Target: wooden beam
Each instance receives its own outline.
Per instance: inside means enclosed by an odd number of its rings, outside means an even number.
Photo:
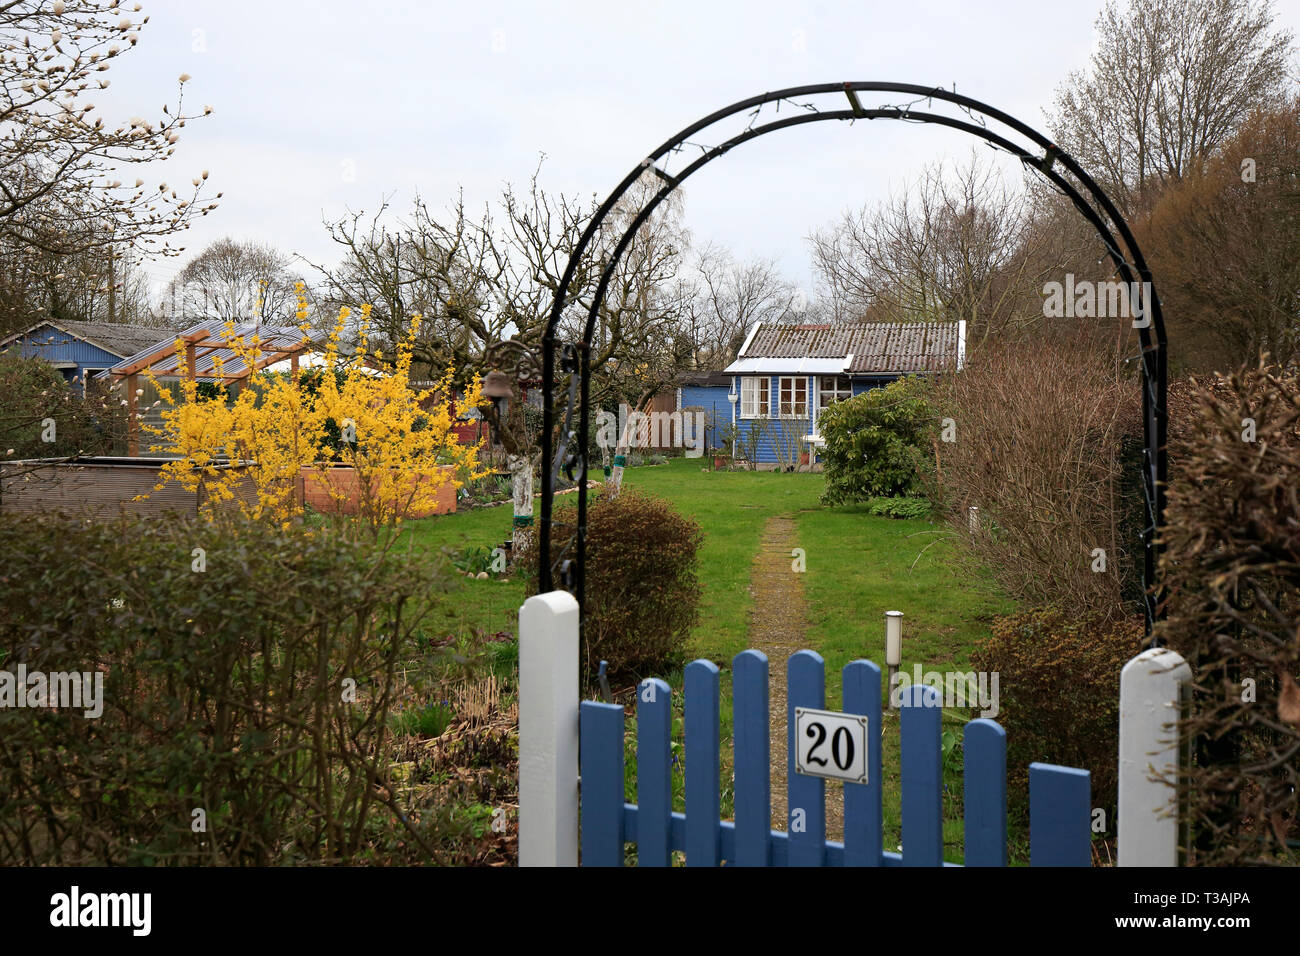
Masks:
[[[120,379],[143,371],[165,358],[176,356],[176,338],[186,342],[196,342],[206,338],[208,333],[204,332],[192,332],[183,335],[179,334],[173,337],[171,341],[147,353],[128,365],[113,369],[113,376]]]

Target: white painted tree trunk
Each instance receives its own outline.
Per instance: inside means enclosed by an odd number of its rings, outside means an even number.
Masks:
[[[612,499],[617,497],[620,491],[626,456],[630,447],[629,433],[632,426],[629,415],[629,421],[624,424],[615,452],[613,464],[610,474],[606,481],[607,494]]]
[[[531,459],[524,455],[513,455],[508,457],[508,466],[511,473],[513,508],[512,535],[512,556],[517,561],[531,545],[533,534],[533,493],[532,489],[533,471]]]
[[[616,450],[610,475],[606,482],[607,495],[612,499],[617,497],[621,489],[621,484],[624,468],[625,457],[627,450],[626,446],[620,445]]]

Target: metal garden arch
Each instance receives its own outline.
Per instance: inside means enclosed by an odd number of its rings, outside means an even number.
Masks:
[[[542,385],[543,395],[542,476],[543,482],[539,536],[539,589],[551,591],[557,576],[582,606],[585,594],[585,542],[588,465],[581,436],[589,434],[589,352],[601,303],[619,261],[635,235],[662,200],[699,169],[743,143],[771,132],[814,122],[887,119],[934,124],[965,132],[1009,153],[1044,176],[1072,201],[1102,240],[1117,271],[1126,283],[1143,282],[1149,293],[1143,305],[1146,323],[1140,327],[1144,442],[1143,479],[1145,522],[1142,533],[1144,601],[1147,635],[1164,610],[1157,580],[1159,549],[1157,532],[1163,520],[1167,479],[1166,338],[1159,300],[1146,262],[1128,226],[1108,196],[1071,156],[1030,126],[986,104],[946,89],[890,82],[846,82],[800,86],[762,94],[734,103],[699,120],[665,141],[630,172],[598,208],[571,255],[553,303],[543,338]],[[587,247],[616,204],[648,169],[663,182],[628,226],[604,267],[589,309],[581,341],[561,344],[558,335],[571,283]],[[743,131],[712,147],[700,147],[701,155],[675,174],[661,168],[660,161],[682,149],[694,135],[721,121],[749,110],[754,117]],[[555,484],[562,469],[579,483],[577,529],[572,539],[554,555],[551,536]],[[552,398],[556,382],[557,350],[561,369],[570,376],[561,442],[555,447],[556,408]],[[823,110],[792,98],[831,94],[846,96],[848,109]],[[857,94],[897,94],[912,98],[909,103],[865,108]],[[757,125],[763,106],[785,102],[801,110],[793,115]],[[955,106],[965,117],[913,109],[923,101],[931,108],[935,100]]]

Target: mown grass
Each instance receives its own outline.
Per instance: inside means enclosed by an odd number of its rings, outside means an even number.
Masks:
[[[955,540],[942,526],[923,520],[897,520],[870,515],[858,506],[827,507],[820,504],[822,475],[767,472],[713,472],[702,459],[677,458],[665,465],[636,467],[625,472],[625,484],[670,499],[680,511],[698,522],[705,534],[699,564],[703,593],[699,622],[690,635],[688,658],[708,658],[722,667],[723,814],[731,814],[731,659],[746,648],[754,600],[750,590],[751,569],[767,519],[783,514],[795,517],[799,545],[805,552],[806,645],[827,660],[827,708],[839,709],[841,667],[859,657],[884,663],[884,611],[904,611],[903,669],[909,673],[916,662],[926,670],[966,670],[973,644],[986,634],[991,618],[1012,608],[987,580],[975,579],[953,564]],[[410,544],[416,548],[465,548],[497,545],[509,534],[510,510],[494,508],[410,523]],[[457,610],[465,626],[514,631],[525,582],[517,579],[468,582]],[[897,717],[885,716],[882,758],[886,849],[895,849],[900,839]],[[961,764],[958,750],[945,771],[945,858],[958,863],[962,859]],[[680,716],[681,670],[661,675],[674,690],[675,715]],[[678,761],[673,787],[675,809],[684,809],[682,763]],[[627,799],[635,801],[634,746],[628,745]],[[945,711],[945,729],[959,730],[970,715],[965,711]],[[827,801],[842,799],[840,785],[827,784]],[[634,734],[635,719],[628,719],[628,734]],[[1016,844],[1013,859],[1024,855]]]

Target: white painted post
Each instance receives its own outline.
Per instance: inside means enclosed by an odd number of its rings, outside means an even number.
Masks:
[[[1179,751],[1177,726],[1181,684],[1191,680],[1191,668],[1179,654],[1166,648],[1149,648],[1130,660],[1121,671],[1120,696],[1118,810],[1117,829],[1119,866],[1177,866],[1179,824],[1174,786],[1156,776],[1176,778]]]
[[[571,593],[553,591],[528,598],[519,611],[520,700],[519,705],[519,866],[576,866],[578,853],[579,693],[579,605]]]

